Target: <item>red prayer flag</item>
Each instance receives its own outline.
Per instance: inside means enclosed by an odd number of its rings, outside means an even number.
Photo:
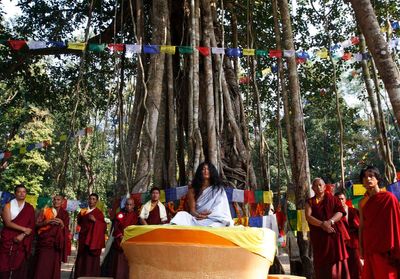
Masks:
[[[43,140],[43,147],[46,147],[50,145],[50,141],[49,140],[45,140],[44,142]]]
[[[352,44],[355,45],[357,45],[360,41],[359,37],[354,37],[350,39]]]
[[[13,50],[20,50],[25,44],[26,46],[26,41],[24,40],[9,40],[8,42]]]
[[[198,51],[204,56],[209,56],[210,54],[210,48],[208,47],[197,47]]]
[[[108,44],[108,48],[113,52],[122,51],[124,50],[124,46],[126,45],[122,44]]]
[[[11,157],[12,155],[13,154],[9,151],[5,151],[4,154],[4,159],[7,159]]]
[[[91,134],[93,132],[93,128],[91,127],[86,127],[85,130],[86,135],[89,134]]]
[[[255,196],[253,191],[249,190],[244,190],[244,202],[247,203],[255,203]]]
[[[296,62],[297,64],[301,64],[305,63],[307,59],[305,58],[296,58]]]
[[[239,84],[248,84],[250,82],[250,78],[247,76],[243,76],[245,77],[241,77],[239,80]]]
[[[140,206],[142,204],[141,201],[141,193],[134,193],[136,194],[131,194],[131,198],[134,199],[135,205],[136,206]]]
[[[343,57],[342,55],[342,60],[347,61],[351,59],[352,55],[351,53],[344,53]]]
[[[269,50],[269,57],[272,58],[281,58],[282,56],[282,51],[280,50]]]

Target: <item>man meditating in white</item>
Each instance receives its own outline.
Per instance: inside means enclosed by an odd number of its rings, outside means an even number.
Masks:
[[[230,211],[228,199],[224,189],[221,184],[218,172],[213,164],[208,162],[204,162],[199,165],[196,171],[191,187],[189,187],[188,198],[190,213],[183,211],[177,213],[170,223],[175,225],[194,226],[201,226],[220,227],[233,226],[233,222]]]

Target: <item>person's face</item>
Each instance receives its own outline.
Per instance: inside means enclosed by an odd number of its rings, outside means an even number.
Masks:
[[[133,212],[134,208],[134,201],[130,199],[129,198],[126,202],[125,207],[126,211],[129,212]]]
[[[204,165],[202,169],[202,175],[204,180],[206,180],[210,179],[210,174],[208,165]]]
[[[26,196],[26,189],[24,187],[20,187],[15,191],[15,195],[16,199],[21,201],[25,200]]]
[[[324,192],[326,188],[326,186],[324,182],[321,180],[319,179],[317,180],[313,183],[312,188],[315,193],[315,194],[320,195],[322,195]]]
[[[57,209],[61,207],[63,199],[61,196],[56,196],[54,197],[53,198],[53,207]]]
[[[160,196],[160,192],[158,190],[154,190],[151,194],[151,200],[154,201],[158,201]]]
[[[342,206],[346,206],[346,199],[345,195],[341,194],[339,196],[338,194],[338,199],[339,199],[342,205]]]
[[[92,208],[96,206],[97,202],[97,198],[94,196],[89,196],[88,203],[89,207]]]
[[[364,174],[363,180],[363,184],[367,191],[374,189],[377,187],[378,187],[378,180],[375,175],[375,173],[370,170],[367,170]]]

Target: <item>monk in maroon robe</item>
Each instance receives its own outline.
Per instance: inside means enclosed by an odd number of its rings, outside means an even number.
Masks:
[[[100,257],[101,251],[105,246],[105,237],[106,225],[103,214],[96,206],[98,199],[98,195],[93,193],[89,197],[88,204],[90,208],[82,209],[77,218],[77,222],[81,229],[79,233],[77,259],[76,257],[74,278],[86,276],[94,276],[92,277],[100,276]]]
[[[313,251],[315,278],[325,278],[323,279],[333,278],[337,279],[344,278],[350,278],[347,262],[348,254],[346,250],[345,241],[350,238],[341,220],[346,213],[343,207],[340,203],[338,199],[328,192],[325,192],[325,182],[320,178],[315,178],[312,184],[312,188],[315,192],[315,196],[308,200],[305,206],[305,215],[310,227],[310,234]]]
[[[157,225],[166,223],[168,220],[167,218],[165,206],[159,201],[160,195],[160,189],[157,187],[153,187],[150,192],[151,196],[151,200],[147,202],[147,203],[143,205],[140,215],[140,223],[144,225]]]
[[[112,260],[111,272],[110,276],[116,279],[129,279],[129,269],[128,262],[124,253],[121,246],[121,241],[123,237],[124,231],[125,228],[131,225],[138,225],[138,214],[134,210],[135,203],[133,199],[127,199],[125,205],[125,209],[117,214],[114,225],[114,229],[113,234],[114,240],[111,249],[110,253],[113,255]]]
[[[61,278],[61,262],[67,263],[69,248],[69,216],[66,210],[61,207],[63,201],[63,197],[59,195],[53,196],[53,207],[47,207],[42,211],[40,213],[36,222],[36,225],[38,229],[38,234],[35,252],[35,268],[34,279],[54,279]]]
[[[350,277],[353,279],[357,279],[361,278],[362,266],[359,251],[359,226],[360,224],[359,213],[357,209],[352,207],[347,206],[346,201],[347,200],[345,194],[340,192],[335,194],[340,201],[347,214],[347,215],[342,218],[344,224],[350,237],[350,239],[346,241],[346,246],[349,257],[348,258],[348,265],[350,273]]]
[[[25,201],[27,189],[22,184],[15,187],[15,198],[5,205],[2,214],[2,218],[4,223],[4,227],[1,232],[0,247],[0,279],[8,279],[12,278],[19,279],[23,279],[28,278],[28,270],[27,261],[31,252],[31,245],[33,238],[33,232],[35,225],[35,215],[33,206],[26,202]]]
[[[380,178],[380,174],[378,169],[372,166],[368,166],[360,172],[360,179],[367,191],[367,197],[360,208],[360,238],[361,254],[364,259],[364,266],[362,274],[362,278],[381,278],[394,279],[400,277],[400,206],[398,200],[392,193],[381,191],[378,185]]]

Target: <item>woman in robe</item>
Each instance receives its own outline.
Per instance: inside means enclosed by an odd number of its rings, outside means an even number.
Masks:
[[[176,225],[199,226],[222,227],[233,226],[233,222],[230,211],[228,199],[219,177],[218,172],[213,164],[209,162],[203,162],[198,167],[191,185],[188,192],[188,201],[190,212],[181,211],[177,213],[170,223]]]

